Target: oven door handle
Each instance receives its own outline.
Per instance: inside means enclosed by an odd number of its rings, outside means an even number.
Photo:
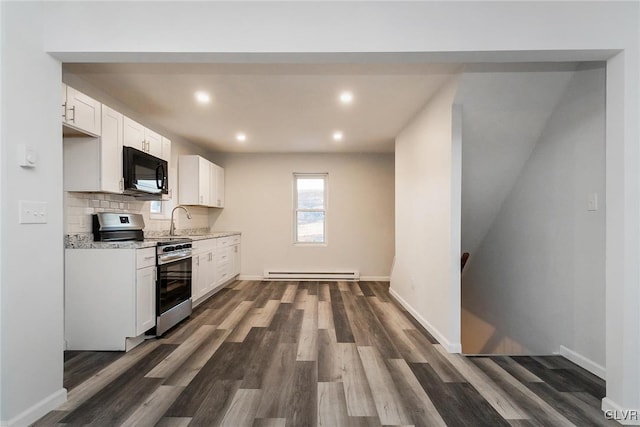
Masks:
[[[163,190],[164,190],[164,184],[166,179],[166,175],[163,164],[159,164],[156,168],[156,185],[158,189]]]
[[[171,254],[163,255],[158,258],[158,265],[162,265],[171,262],[190,259],[192,258],[191,254],[179,253],[174,253],[176,254]]]

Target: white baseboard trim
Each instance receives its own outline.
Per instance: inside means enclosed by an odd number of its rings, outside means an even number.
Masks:
[[[461,353],[461,343],[451,343],[441,332],[425,319],[406,301],[392,288],[389,291],[391,295],[436,339],[449,353]]]
[[[361,276],[359,281],[376,281],[389,282],[391,277],[387,276]],[[264,281],[264,275],[240,275],[237,280],[258,281]]]
[[[629,408],[625,408],[606,397],[602,399],[601,409],[604,413],[606,419],[614,420],[623,425],[629,425],[636,426],[640,425],[640,408],[633,409]]]
[[[558,354],[562,356],[581,367],[599,377],[606,380],[606,368],[593,361],[582,355],[566,347],[561,345],[559,349]]]
[[[390,280],[390,276],[361,276],[359,280],[360,281],[374,281],[389,282]]]
[[[62,404],[67,401],[67,389],[62,388],[29,408],[8,421],[2,422],[2,425],[8,427],[21,427],[30,425],[49,412],[56,409]]]
[[[262,275],[239,275],[238,280],[256,281],[260,281],[264,280],[264,276]]]

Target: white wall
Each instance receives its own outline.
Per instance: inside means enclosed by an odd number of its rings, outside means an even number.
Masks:
[[[242,255],[241,276],[262,277],[265,269],[291,269],[333,271],[340,269],[357,269],[363,277],[389,278],[394,246],[394,154],[227,154],[214,157],[215,162],[225,168],[225,209],[211,211],[211,225],[214,230],[242,232]],[[293,172],[328,173],[327,246],[301,247],[293,244]]]
[[[463,182],[462,191],[462,252],[469,252],[473,256],[484,238],[537,142],[554,108],[571,78],[576,64],[481,64],[468,66],[461,78],[455,102],[463,106],[462,132],[465,138],[462,147]]]
[[[66,399],[66,393],[62,386],[63,344],[63,289],[62,284],[63,264],[62,145],[60,117],[60,62],[42,52],[41,33],[32,30],[43,26],[39,3],[2,3],[2,27],[3,36],[2,55],[2,185],[1,189],[2,221],[1,317],[0,321],[2,377],[1,385],[3,421],[12,420],[22,426],[29,421],[21,418],[23,411],[35,407],[36,412],[50,409]],[[18,200],[42,201],[47,203],[48,220],[46,224],[18,224]],[[23,169],[16,164],[18,144],[31,145],[37,153],[38,161],[35,169]]]
[[[477,252],[470,259],[462,279],[463,311],[463,352],[468,353],[548,354],[560,351],[560,345],[570,349],[600,367],[605,365],[605,69],[591,66],[575,72],[532,153]],[[587,211],[587,197],[591,192],[598,195],[599,207],[598,211]]]
[[[3,106],[11,106],[11,113],[3,112],[3,159],[11,158],[21,140],[35,143],[51,159],[61,159],[58,114],[60,70],[44,52],[55,52],[58,58],[76,61],[125,59],[132,61],[158,60],[281,61],[345,60],[356,61],[440,60],[466,62],[525,60],[543,61],[592,59],[607,60],[607,273],[607,405],[640,410],[640,311],[636,310],[640,296],[640,220],[640,158],[638,154],[640,99],[638,32],[640,16],[638,2],[302,2],[298,3],[202,2],[175,2],[76,2],[10,3],[3,12]],[[41,183],[20,179],[25,173],[3,169],[2,197],[2,352],[3,376],[10,362],[19,361],[15,374],[3,377],[3,419],[12,419],[26,409],[37,415],[41,396],[61,387],[62,364],[48,356],[57,352],[62,335],[62,270],[62,164],[45,163],[49,169],[39,168],[36,173]],[[36,247],[36,237],[15,224],[16,192],[51,197],[56,222],[42,228],[46,243],[28,254],[21,247]],[[49,302],[59,300],[59,305],[33,308],[29,319],[44,339],[34,353],[29,342],[8,348],[5,334],[22,330],[27,314],[4,308],[18,303],[25,279],[37,293],[57,298],[41,298]],[[18,373],[25,366],[39,365],[36,383],[21,379]],[[29,11],[26,16],[8,12],[17,9]],[[18,386],[18,392],[8,397],[6,390]],[[43,8],[44,22],[39,26],[39,8]],[[33,280],[41,271],[47,280]],[[33,268],[33,258],[38,259],[38,270]],[[371,57],[353,52],[377,53]],[[49,236],[54,228],[60,232],[55,236]],[[345,57],[330,53],[345,52]]]
[[[459,218],[454,217],[452,207],[454,161],[461,160],[453,158],[453,104],[458,82],[458,75],[446,83],[431,99],[420,113],[404,128],[396,139],[396,179],[396,226],[395,261],[391,279],[391,290],[440,342],[451,350],[459,349],[459,320],[460,300],[456,297],[460,285],[452,287],[452,266],[459,262],[459,247],[457,257],[452,255],[452,233],[455,226],[459,231]]]

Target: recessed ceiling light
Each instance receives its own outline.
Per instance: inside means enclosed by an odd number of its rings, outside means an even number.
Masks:
[[[207,92],[201,91],[197,91],[194,95],[198,103],[202,104],[206,104],[210,102],[210,96]]]
[[[353,95],[352,93],[348,91],[345,91],[341,93],[339,97],[340,102],[344,104],[350,104],[353,100]]]
[[[242,133],[237,133],[236,136],[236,140],[239,142],[245,142],[247,138],[246,134]]]
[[[335,131],[333,134],[333,139],[336,141],[341,141],[343,138],[343,133],[340,131]]]

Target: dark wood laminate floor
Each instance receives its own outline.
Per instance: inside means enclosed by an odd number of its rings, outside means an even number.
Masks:
[[[386,282],[259,282],[237,281],[198,307],[191,317],[161,338],[148,341],[128,353],[90,352],[66,352],[65,357],[65,386],[69,391],[67,402],[38,421],[35,426],[55,425],[140,426],[408,426],[581,426],[618,425],[605,419],[599,407],[605,392],[605,382],[559,356],[529,357],[467,357],[449,354],[418,323],[390,298]]]

